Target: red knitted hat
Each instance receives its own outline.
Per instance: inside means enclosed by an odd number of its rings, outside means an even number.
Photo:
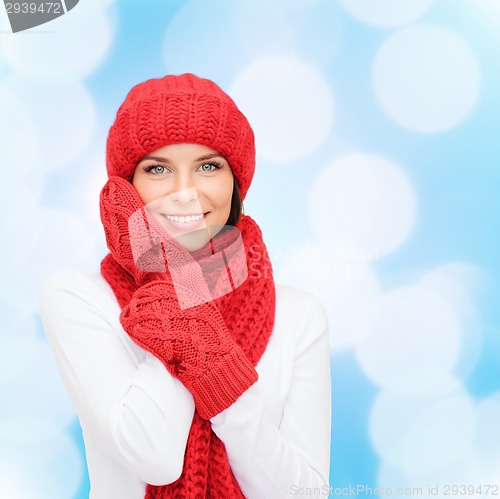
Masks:
[[[139,160],[147,154],[166,145],[180,143],[195,143],[210,147],[226,158],[229,163],[243,199],[251,183],[255,168],[255,153],[254,136],[251,126],[232,100],[219,86],[207,79],[200,78],[193,74],[188,73],[177,76],[169,75],[162,78],[148,80],[133,87],[118,110],[115,121],[109,131],[106,148],[106,163],[108,175],[121,177],[130,180]]]

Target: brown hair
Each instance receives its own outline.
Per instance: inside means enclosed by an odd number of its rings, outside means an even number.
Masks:
[[[236,181],[236,177],[234,177],[233,184],[233,191],[231,203],[231,207],[230,214],[226,223],[226,225],[236,226],[243,212],[243,202],[241,198],[240,190],[238,186]]]

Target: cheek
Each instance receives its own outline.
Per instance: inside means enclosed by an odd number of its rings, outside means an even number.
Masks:
[[[152,201],[156,200],[162,196],[158,183],[148,181],[148,180],[140,176],[138,178],[134,177],[132,184],[135,188],[145,205],[152,202]]]
[[[220,180],[219,182],[214,182],[213,185],[209,185],[210,189],[207,193],[212,202],[214,206],[222,210],[226,209],[230,209],[233,189],[233,177],[229,177]]]

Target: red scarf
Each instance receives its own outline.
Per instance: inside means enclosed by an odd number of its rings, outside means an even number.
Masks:
[[[242,284],[234,289],[231,278],[232,291],[219,297],[221,287],[217,286],[221,256],[226,264],[227,275],[231,276],[231,261],[238,260],[237,242],[234,238],[235,231],[221,231],[221,237],[213,239],[201,249],[190,254],[203,270],[205,281],[214,298],[213,302],[219,310],[232,337],[250,362],[255,367],[265,350],[274,326],[275,310],[275,290],[272,270],[260,229],[254,220],[243,214],[236,227],[240,231],[244,247],[239,255],[245,254],[248,275]],[[101,193],[101,216],[110,253],[101,262],[101,272],[112,288],[119,304],[122,309],[129,303],[134,293],[151,273],[145,272],[153,254],[157,252],[159,240],[167,241],[174,247],[179,244],[146,212],[143,203],[134,187],[124,179],[111,176]],[[244,497],[232,472],[224,445],[212,430],[210,421],[202,419],[195,409],[186,448],[182,475],[176,482],[162,486],[147,485],[145,498],[233,498]],[[130,242],[129,224],[130,217],[141,212],[145,222],[144,241],[149,241],[149,252],[144,250],[141,264]],[[172,280],[172,273],[163,271],[157,274],[163,280]],[[211,269],[219,269],[216,276]]]

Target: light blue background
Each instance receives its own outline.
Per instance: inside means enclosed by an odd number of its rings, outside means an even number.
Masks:
[[[232,96],[249,118],[257,135],[257,172],[244,209],[259,222],[271,254],[277,281],[308,289],[322,299],[330,317],[332,366],[332,451],[330,484],[334,487],[393,487],[392,495],[378,491],[378,497],[409,497],[396,487],[422,487],[461,484],[500,483],[500,447],[499,239],[500,2],[492,0],[374,0],[104,1],[82,0],[72,11],[52,22],[24,33],[10,34],[6,14],[0,13],[1,254],[0,405],[0,498],[85,498],[89,489],[80,427],[61,384],[39,320],[38,297],[43,280],[63,266],[95,272],[106,250],[98,215],[98,193],[105,181],[104,149],[107,131],[122,100],[134,83],[169,73],[191,72],[213,79]]]

